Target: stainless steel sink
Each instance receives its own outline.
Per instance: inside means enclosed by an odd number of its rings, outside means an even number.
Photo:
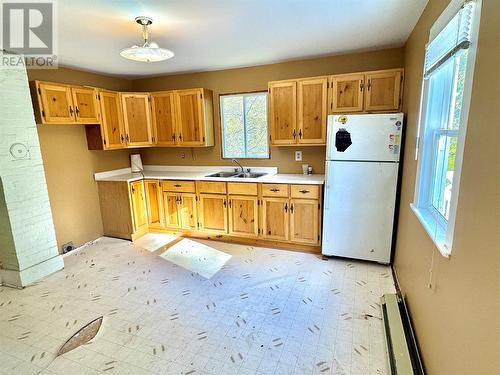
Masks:
[[[266,175],[266,173],[258,173],[249,172],[245,173],[240,173],[234,176],[236,178],[257,178]]]
[[[240,173],[241,172],[236,172],[232,171],[234,172],[219,172],[215,173],[205,176],[206,177],[212,177],[225,178],[234,177]]]

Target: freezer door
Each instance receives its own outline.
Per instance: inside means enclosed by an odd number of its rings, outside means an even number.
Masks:
[[[326,165],[326,171],[327,179],[325,187],[324,215],[323,220],[322,250],[323,254],[375,261],[385,263],[390,262],[398,168],[398,163],[328,161]]]
[[[328,121],[327,138],[327,160],[348,160],[371,161],[399,161],[399,156],[402,138],[403,116],[402,112],[393,114],[375,114],[353,115],[341,115],[329,116]]]

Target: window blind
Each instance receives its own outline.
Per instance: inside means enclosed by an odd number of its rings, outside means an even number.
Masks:
[[[426,79],[436,69],[459,50],[469,48],[471,41],[472,23],[475,1],[467,1],[442,30],[436,36],[433,40],[429,42],[426,48],[424,74]]]

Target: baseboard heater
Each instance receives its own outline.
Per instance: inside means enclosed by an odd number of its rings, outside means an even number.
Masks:
[[[382,313],[391,374],[396,375],[423,375],[424,373],[413,332],[410,321],[408,312],[402,298],[396,294],[386,294],[381,297]]]

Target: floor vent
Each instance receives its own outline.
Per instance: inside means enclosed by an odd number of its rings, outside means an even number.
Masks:
[[[401,297],[396,294],[385,294],[381,299],[383,320],[391,374],[396,375],[423,375],[424,373],[410,322],[409,316],[405,305]]]

